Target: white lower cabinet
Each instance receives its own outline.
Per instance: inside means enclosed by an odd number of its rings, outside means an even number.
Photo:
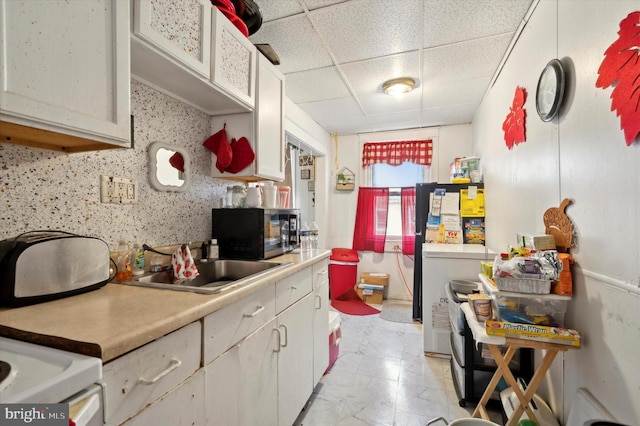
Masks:
[[[201,323],[197,321],[133,351],[103,366],[103,380],[105,391],[105,421],[107,425],[118,425],[130,419],[131,423],[138,420],[134,418],[144,408],[165,396],[170,391],[175,394],[171,399],[178,398],[179,391],[172,390],[189,378],[200,368],[201,356]],[[171,404],[158,402],[154,411],[161,410],[160,406],[168,406],[171,410]],[[175,411],[184,411],[184,407],[174,406]],[[156,424],[180,424],[162,422]],[[189,386],[197,386],[195,381]]]
[[[326,260],[313,265],[314,312],[313,325],[313,382],[314,388],[318,383],[329,365],[329,293],[328,270],[328,261]]]
[[[309,267],[279,281],[255,294],[260,306],[269,306],[272,313],[258,329],[231,346],[205,366],[206,395],[205,400],[207,425],[292,425],[311,395],[316,383],[314,377],[314,318],[317,314],[316,306],[321,306],[316,295],[324,293],[313,293],[313,267]],[[227,335],[221,328],[228,327],[238,329],[229,318],[223,325],[213,321],[214,317],[209,315],[204,322],[204,339],[216,340],[216,330],[219,337]],[[241,313],[258,303],[247,303],[242,300],[224,308],[228,311]],[[328,313],[324,314],[324,349],[328,356]],[[320,272],[319,289],[325,287]],[[207,351],[205,341],[205,354],[212,354],[218,351]],[[271,301],[266,297],[264,292],[270,292]],[[324,362],[323,373],[328,363]],[[205,356],[205,362],[212,359]],[[328,306],[324,300],[322,306]],[[272,311],[274,304],[276,315]],[[226,314],[219,318],[228,318]],[[230,342],[225,336],[224,341]]]
[[[200,370],[173,390],[146,408],[137,415],[123,424],[130,426],[167,425],[178,426],[183,426],[202,425],[206,424],[205,415],[205,376],[204,371]]]
[[[278,355],[278,424],[288,426],[292,425],[313,391],[313,335],[314,295],[310,293],[299,301],[282,312],[278,317],[278,328],[280,332],[280,351]]]

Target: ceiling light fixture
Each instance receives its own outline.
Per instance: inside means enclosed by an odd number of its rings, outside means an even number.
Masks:
[[[383,83],[382,88],[385,93],[393,96],[397,98],[411,91],[415,88],[416,83],[413,78],[406,77],[402,77],[389,80]]]

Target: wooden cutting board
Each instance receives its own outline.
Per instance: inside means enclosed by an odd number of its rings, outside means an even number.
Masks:
[[[569,218],[565,213],[565,208],[572,202],[568,199],[564,199],[558,208],[554,207],[547,209],[542,217],[545,225],[545,233],[554,236],[555,240],[556,248],[558,252],[566,253],[572,245],[573,237],[573,227]]]

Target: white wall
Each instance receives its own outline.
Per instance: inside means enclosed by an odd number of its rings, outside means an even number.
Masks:
[[[332,148],[330,184],[330,197],[331,213],[329,219],[329,247],[352,248],[352,243],[358,192],[358,187],[368,185],[361,165],[362,145],[367,142],[421,139],[431,138],[434,142],[430,181],[449,182],[449,163],[453,158],[473,155],[471,125],[450,126],[344,136],[338,137]],[[387,241],[385,253],[359,252],[358,272],[370,272],[389,273],[390,280],[386,295],[387,299],[412,300],[411,292],[413,288],[413,257],[405,256],[396,253],[393,248],[399,241]],[[336,173],[345,166],[355,173],[357,185],[355,191],[339,191],[335,189]]]
[[[636,355],[640,347],[640,230],[637,219],[640,213],[640,143],[627,147],[615,112],[610,111],[610,90],[596,89],[597,71],[606,49],[618,36],[619,22],[638,7],[637,0],[542,0],[537,5],[496,82],[483,102],[473,121],[474,153],[481,154],[486,188],[487,216],[487,246],[502,251],[514,241],[517,232],[544,232],[543,213],[548,207],[557,207],[562,199],[569,197],[573,202],[566,211],[574,226],[578,244],[571,251],[577,262],[574,272],[574,298],[569,304],[564,324],[583,333],[583,347],[557,358],[539,394],[549,401],[559,418],[565,419],[577,387],[585,387],[623,423],[640,424],[640,366]],[[536,84],[540,73],[551,58],[559,58],[569,66],[567,99],[558,119],[545,123],[538,118],[535,107]],[[510,150],[505,146],[501,125],[509,109],[517,85],[527,89],[526,114],[526,141]]]

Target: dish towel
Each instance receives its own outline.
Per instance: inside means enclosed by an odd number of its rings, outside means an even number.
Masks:
[[[174,252],[171,257],[171,262],[174,274],[174,283],[185,279],[190,280],[195,278],[200,274],[196,267],[188,246],[184,244]]]

